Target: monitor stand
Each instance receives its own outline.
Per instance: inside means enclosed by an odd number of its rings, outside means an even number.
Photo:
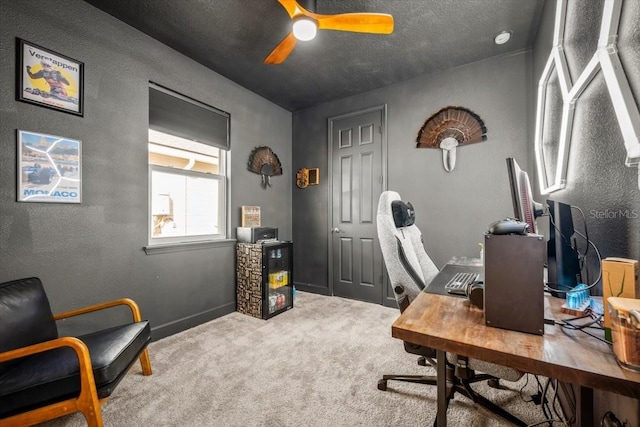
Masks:
[[[571,240],[575,232],[572,217],[571,206],[563,203],[551,200],[547,200],[550,218],[549,231],[549,238],[547,245],[548,280],[547,284],[550,289],[556,289],[556,291],[550,291],[553,296],[562,298],[566,298],[566,292],[576,286],[580,280],[581,282],[578,254],[571,242]]]

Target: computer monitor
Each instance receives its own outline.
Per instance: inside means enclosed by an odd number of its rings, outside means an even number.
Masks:
[[[538,234],[538,229],[536,223],[536,218],[542,215],[543,211],[543,206],[533,200],[532,192],[529,178],[527,172],[521,169],[514,158],[506,158],[509,178],[514,215],[514,219],[527,223],[529,233]]]
[[[578,254],[571,240],[575,234],[572,217],[571,206],[557,201],[547,200],[549,211],[549,239],[547,243],[547,286],[551,289],[554,296],[564,297],[564,292],[573,288],[581,281],[580,275],[581,271],[578,259]],[[543,213],[543,205],[533,200],[531,186],[527,172],[521,169],[514,158],[507,158],[507,164],[514,214],[514,218],[527,223],[529,232],[534,233],[538,232],[536,221]]]
[[[578,254],[572,241],[575,233],[573,222],[571,207],[570,205],[548,199],[547,202],[549,213],[549,237],[547,250],[548,278],[547,282],[548,287],[558,293],[558,296],[564,296],[564,292],[557,292],[558,291],[566,291],[571,289],[581,282],[581,270],[578,258]]]

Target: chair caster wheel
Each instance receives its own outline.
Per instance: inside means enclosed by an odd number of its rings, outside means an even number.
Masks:
[[[488,380],[487,381],[487,385],[492,388],[498,389],[500,388],[499,379],[490,379]]]
[[[387,390],[387,380],[382,380],[382,379],[378,381],[378,385],[377,386],[378,390],[385,391]]]
[[[426,362],[426,358],[421,356],[420,358],[419,356],[417,363],[421,366],[427,366],[429,365],[427,361]]]

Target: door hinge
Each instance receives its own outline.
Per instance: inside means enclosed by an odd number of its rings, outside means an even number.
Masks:
[[[382,134],[383,134],[383,125],[380,125],[379,128],[379,133]]]

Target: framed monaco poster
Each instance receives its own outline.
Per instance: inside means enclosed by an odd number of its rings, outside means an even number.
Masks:
[[[57,136],[19,130],[17,141],[18,148],[17,175],[17,201],[24,202],[80,203],[81,203],[81,183],[81,141]]]
[[[17,100],[31,103],[81,116],[83,115],[83,83],[84,64],[75,60],[24,40],[18,39],[18,65]]]

